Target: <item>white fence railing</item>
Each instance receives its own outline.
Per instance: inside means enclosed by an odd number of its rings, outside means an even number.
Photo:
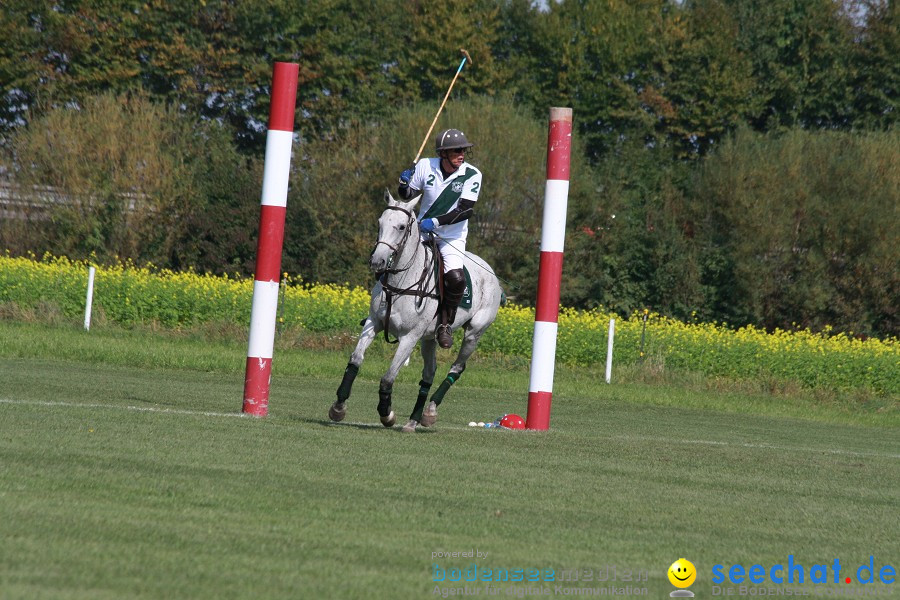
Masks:
[[[22,186],[0,181],[0,218],[9,219],[46,220],[52,209],[58,206],[77,206],[84,203],[88,206],[92,206],[96,200],[93,196],[80,194],[72,195],[51,186],[42,185]],[[143,196],[133,192],[117,194],[125,203],[124,209],[130,213],[136,209],[138,200]]]

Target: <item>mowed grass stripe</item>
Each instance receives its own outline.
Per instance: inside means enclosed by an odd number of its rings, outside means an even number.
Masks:
[[[554,397],[610,398],[623,403],[718,411],[744,415],[764,415],[884,427],[900,427],[900,399],[895,395],[878,396],[862,390],[843,392],[826,389],[803,390],[790,382],[770,380],[735,381],[658,368],[652,364],[613,368],[613,385],[604,384],[604,367],[580,368],[557,364],[554,380]],[[151,369],[186,369],[237,377],[242,387],[246,356],[246,330],[169,332],[96,327],[88,333],[78,327],[0,321],[0,359],[17,360],[67,359],[82,364],[100,364]],[[272,376],[275,383],[282,377],[300,377],[315,380],[342,374],[353,343],[346,335],[337,340],[321,337],[306,338],[277,338]],[[475,353],[460,384],[469,389],[493,389],[513,404],[527,397],[530,361],[514,357],[493,356]],[[395,347],[378,340],[370,347],[356,384],[356,389],[368,389],[370,394],[377,394],[377,382],[387,368]],[[421,360],[416,354],[408,367],[401,369],[396,386],[416,385],[421,376]],[[439,350],[437,381],[443,379],[455,355],[452,351]],[[299,348],[306,343],[325,344],[328,348]],[[335,349],[331,344],[343,345],[344,349]],[[485,420],[498,415],[484,415]]]
[[[550,432],[522,433],[468,429],[465,422],[492,419],[512,409],[524,412],[527,373],[513,365],[474,364],[448,395],[435,430],[409,436],[377,424],[377,380],[385,358],[375,352],[355,386],[346,425],[331,425],[325,416],[347,359],[345,353],[280,350],[284,369],[273,376],[269,418],[210,418],[202,413],[239,414],[243,384],[243,343],[207,343],[200,367],[191,358],[201,341],[128,332],[87,335],[16,326],[22,337],[0,349],[30,348],[28,357],[10,356],[0,362],[0,397],[16,400],[0,407],[0,597],[71,598],[431,598],[432,552],[477,549],[490,553],[481,567],[597,568],[610,564],[648,571],[650,596],[663,597],[672,590],[664,571],[677,557],[686,556],[701,570],[693,591],[711,596],[710,569],[713,564],[784,564],[789,553],[806,566],[841,559],[843,564],[897,563],[900,437],[889,413],[843,401],[836,406],[802,402],[781,416],[774,405],[794,400],[644,383],[595,385],[588,374],[558,370]],[[416,394],[419,367],[404,369],[393,398],[399,417],[409,414]],[[442,567],[467,567],[472,559],[441,560]],[[43,404],[54,402],[101,406],[83,409]],[[122,356],[140,358],[136,368]]]
[[[450,428],[473,414],[494,414],[509,401],[494,392],[454,388],[434,432],[409,436],[375,425],[374,394],[361,391],[350,414],[371,415],[372,425],[334,427],[323,418],[338,379],[280,378],[272,390],[279,406],[268,419],[212,419],[142,411],[56,409],[39,405],[3,405],[2,451],[4,470],[4,589],[52,597],[284,597],[310,594],[333,597],[424,597],[430,590],[431,552],[476,547],[490,553],[485,566],[574,568],[616,564],[649,570],[651,591],[660,596],[670,590],[663,571],[679,555],[698,563],[783,561],[789,553],[810,563],[828,556],[852,558],[893,548],[897,537],[898,473],[896,460],[883,456],[834,456],[828,449],[877,452],[898,440],[894,431],[759,417],[742,417],[692,410],[615,405],[607,399],[559,398],[549,434],[520,434]],[[228,412],[240,403],[240,378],[170,370],[152,371],[46,361],[36,369],[2,366],[4,386],[38,397],[62,393],[68,402],[149,404],[181,410]],[[735,445],[746,441],[777,443],[787,439],[801,440],[816,451]],[[698,448],[672,435],[694,436],[712,431],[727,444]],[[415,386],[403,386],[396,400],[410,408]],[[441,564],[466,567],[462,560]]]
[[[900,454],[872,452],[862,452],[838,448],[813,448],[798,446],[781,446],[768,443],[732,442],[719,440],[685,439],[672,436],[657,438],[649,436],[635,435],[620,436],[612,435],[606,439],[636,440],[654,443],[672,443],[705,446],[736,446],[748,448],[762,448],[783,451],[843,454],[853,456],[870,456],[896,459],[900,459]],[[172,409],[172,408],[77,402],[16,400],[0,397],[0,404],[41,406],[53,408],[63,408],[93,410],[122,410],[155,413],[165,415],[178,415],[251,419],[256,418],[240,412],[229,413]],[[338,423],[323,423],[331,427],[348,427],[378,429],[384,429],[383,425],[373,422],[355,422],[346,420]],[[480,435],[484,428],[479,426],[448,424],[442,421],[440,425],[428,433],[443,430],[465,430]],[[519,431],[505,431],[501,428],[490,431],[487,435],[551,435],[547,432]],[[391,430],[398,431],[402,425],[397,423]],[[421,433],[427,433],[424,428]]]
[[[199,416],[214,417],[240,417],[251,418],[239,412],[233,413],[221,413],[205,411],[179,410],[179,409],[108,404],[75,402],[53,401],[23,401],[0,398],[0,404],[9,404],[13,405],[22,404],[60,408],[89,409],[113,409],[166,414]]]

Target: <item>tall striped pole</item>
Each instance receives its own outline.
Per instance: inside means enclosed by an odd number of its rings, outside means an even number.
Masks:
[[[274,67],[262,189],[260,223],[244,391],[243,413],[263,417],[267,415],[276,320],[290,163],[299,70],[299,64],[276,62]]]
[[[547,155],[547,176],[543,214],[539,275],[526,427],[533,430],[549,430],[557,336],[560,290],[569,182],[572,126],[572,108],[550,108],[550,118]]]

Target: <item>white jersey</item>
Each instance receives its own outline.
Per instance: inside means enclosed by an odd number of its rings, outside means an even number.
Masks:
[[[452,174],[445,180],[440,167],[441,158],[424,158],[416,164],[414,175],[410,180],[409,187],[422,192],[422,198],[420,202],[419,218],[437,218],[453,210],[460,200],[477,201],[481,188],[482,174],[478,169],[466,162],[462,163],[458,170]],[[435,230],[445,240],[466,240],[468,228],[468,220],[452,224],[437,226]]]

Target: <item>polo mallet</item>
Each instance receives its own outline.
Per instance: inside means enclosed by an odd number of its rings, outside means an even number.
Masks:
[[[464,49],[459,49],[464,56],[454,76],[434,119],[431,124],[413,162],[413,166],[417,163],[429,138],[434,127],[455,83],[467,60],[471,63],[472,60],[468,52]]]

